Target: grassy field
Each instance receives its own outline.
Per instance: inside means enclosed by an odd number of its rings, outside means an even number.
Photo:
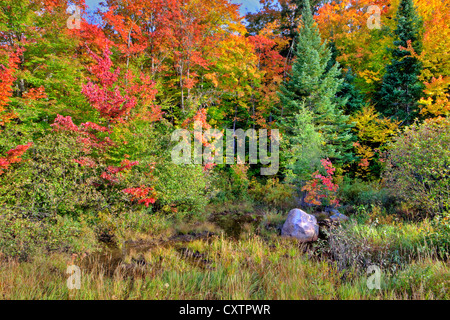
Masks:
[[[106,246],[99,244],[86,251],[75,254],[68,252],[42,250],[24,261],[3,258],[0,264],[0,298],[5,299],[228,299],[450,299],[450,264],[439,255],[437,250],[424,241],[423,232],[431,227],[427,222],[417,223],[398,222],[385,224],[377,222],[369,222],[360,215],[353,218],[343,226],[326,233],[318,242],[311,244],[300,244],[293,240],[280,237],[278,229],[283,220],[283,213],[269,212],[253,222],[242,223],[238,239],[228,236],[217,224],[206,221],[189,224],[177,224],[156,216],[140,222],[147,229],[139,232],[131,231],[117,221],[116,240]],[[78,265],[81,270],[81,289],[68,290],[66,269],[70,265]],[[373,264],[381,267],[380,289],[369,289],[367,268]],[[78,239],[82,243],[87,239]]]

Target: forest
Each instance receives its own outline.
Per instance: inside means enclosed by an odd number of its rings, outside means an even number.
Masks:
[[[450,298],[450,0],[260,0],[260,10],[241,15],[239,0],[106,0],[93,11],[84,0],[0,0],[0,299],[100,300],[380,300],[446,300]],[[174,160],[182,154],[184,162]]]

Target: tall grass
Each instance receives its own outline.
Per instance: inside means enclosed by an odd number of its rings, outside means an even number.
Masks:
[[[430,258],[415,260],[395,274],[383,274],[381,290],[369,290],[366,284],[367,278],[364,270],[356,270],[352,277],[343,277],[343,272],[335,265],[324,260],[312,259],[296,241],[278,238],[269,242],[258,236],[248,235],[239,241],[230,240],[222,236],[218,236],[208,241],[198,240],[188,243],[165,246],[154,246],[143,251],[130,250],[122,255],[118,264],[110,263],[115,258],[96,255],[73,258],[68,254],[56,253],[49,256],[43,255],[36,256],[32,261],[19,263],[13,260],[3,260],[0,265],[0,296],[4,299],[267,299],[449,299],[450,272],[448,263],[441,262]],[[69,290],[66,284],[68,276],[65,272],[68,265],[73,264],[82,267],[81,290]],[[199,257],[188,257],[179,250],[182,246]],[[374,239],[381,235],[373,235]]]

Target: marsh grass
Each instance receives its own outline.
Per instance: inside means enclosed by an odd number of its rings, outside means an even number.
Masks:
[[[294,240],[278,238],[269,242],[259,236],[247,234],[239,241],[229,239],[221,235],[207,241],[201,239],[187,243],[164,246],[157,245],[144,251],[129,250],[117,259],[112,255],[106,258],[98,255],[72,257],[63,253],[54,253],[50,255],[38,255],[31,261],[20,263],[14,260],[2,260],[0,267],[0,294],[3,299],[187,299],[391,299],[446,299],[450,297],[449,286],[450,280],[449,265],[430,257],[417,259],[395,274],[382,274],[382,290],[369,290],[366,285],[367,277],[364,270],[354,269],[352,276],[345,277],[337,265],[323,260],[314,259]],[[66,272],[67,266],[73,263],[82,267],[81,290],[69,290],[66,285],[68,276]],[[195,255],[189,258],[182,254],[178,248],[182,245]],[[92,263],[86,263],[90,258]]]
[[[163,215],[125,214],[108,220],[115,231],[114,243],[85,247],[82,239],[75,240],[81,250],[48,251],[45,247],[37,248],[25,261],[15,257],[0,256],[0,299],[7,299],[174,299],[364,299],[450,299],[450,263],[437,254],[436,246],[429,243],[425,236],[433,226],[428,221],[414,222],[399,221],[376,214],[361,211],[340,227],[328,231],[328,237],[313,244],[300,244],[294,240],[280,237],[280,229],[285,219],[285,212],[274,210],[267,210],[252,223],[244,222],[240,228],[239,240],[229,236],[216,224],[206,219],[189,223],[171,220]],[[66,269],[70,264],[81,267],[81,290],[68,290]],[[381,290],[369,290],[367,284],[367,267],[374,264],[381,268]]]

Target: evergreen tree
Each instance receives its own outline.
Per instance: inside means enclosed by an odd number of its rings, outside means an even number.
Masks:
[[[355,86],[355,82],[356,76],[351,69],[348,69],[343,76],[344,81],[343,82],[338,93],[338,96],[342,97],[347,99],[347,103],[345,104],[344,109],[345,114],[349,115],[353,115],[355,112],[360,111],[365,104],[364,96],[359,89]]]
[[[289,39],[289,48],[290,48],[294,39],[297,40],[298,36],[298,20],[300,19],[305,7],[311,8],[313,10],[323,1],[319,0],[308,0],[308,3],[304,0],[282,0],[278,1],[280,9],[280,23],[281,21],[280,29],[284,35]],[[287,56],[288,52],[288,48],[287,48],[280,53],[284,56]]]
[[[294,125],[292,129],[292,133],[287,140],[283,140],[284,144],[281,148],[290,150],[285,155],[285,162],[281,165],[287,169],[285,170],[287,181],[296,184],[301,184],[310,178],[312,173],[320,166],[320,160],[324,158],[324,153],[323,146],[325,142],[322,134],[317,129],[314,123],[314,115],[309,109],[305,108],[304,104],[300,104],[300,108],[294,117]]]
[[[382,81],[381,88],[376,96],[377,109],[386,116],[393,117],[407,124],[411,123],[418,113],[418,101],[422,95],[423,85],[418,78],[422,70],[422,66],[419,60],[411,55],[410,51],[404,49],[408,47],[408,41],[417,54],[420,54],[422,50],[421,33],[422,27],[422,22],[414,7],[413,0],[401,0],[396,17],[397,25],[395,32],[396,39],[394,43],[395,48],[391,50],[392,52],[392,61],[386,68],[386,73]]]
[[[289,80],[282,85],[279,94],[282,106],[280,113],[279,122],[291,138],[295,134],[297,122],[296,118],[303,106],[312,112],[314,126],[323,136],[325,142],[324,155],[334,161],[341,163],[351,160],[352,156],[348,150],[352,148],[351,139],[351,127],[348,123],[348,116],[344,115],[342,109],[347,100],[336,95],[343,80],[339,78],[341,71],[337,62],[327,71],[327,65],[331,58],[331,50],[327,47],[326,42],[322,43],[318,28],[313,19],[309,2],[305,0],[302,12],[302,28],[299,34],[295,53],[296,57]]]
[[[349,68],[345,73],[343,72],[340,74],[339,79],[344,79],[337,93],[338,97],[346,98],[347,101],[344,107],[344,114],[351,115],[360,110],[365,103],[364,96],[358,88],[354,84],[356,76]],[[326,72],[327,72],[336,64],[337,60],[336,60],[340,53],[336,46],[334,41],[329,42],[329,47],[331,51],[331,57],[327,65]]]

